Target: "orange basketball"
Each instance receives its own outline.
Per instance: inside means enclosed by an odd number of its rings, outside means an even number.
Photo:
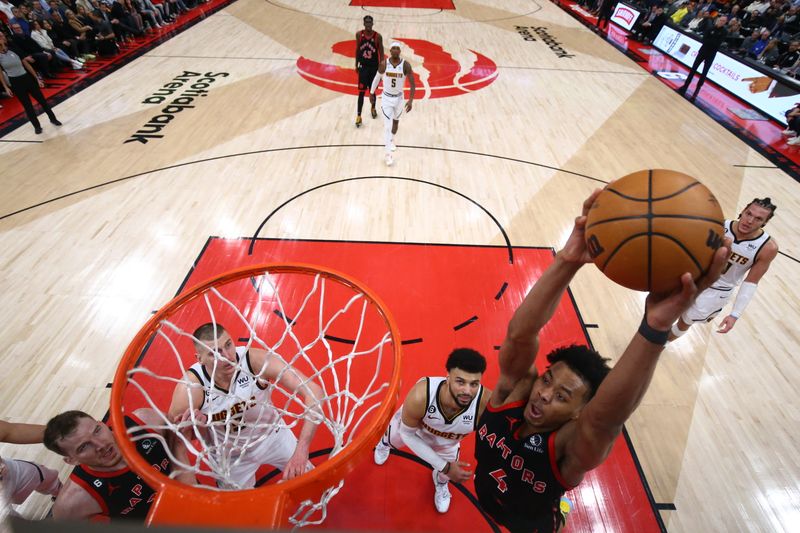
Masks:
[[[635,172],[610,183],[599,195],[589,211],[585,236],[587,245],[597,267],[611,280],[634,290],[660,292],[672,290],[680,285],[680,276],[687,271],[696,279],[706,272],[710,265],[715,251],[724,241],[723,215],[720,205],[709,189],[692,177],[679,172],[663,169],[653,169]]]

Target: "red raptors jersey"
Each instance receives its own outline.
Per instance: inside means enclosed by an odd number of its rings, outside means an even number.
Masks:
[[[526,402],[518,401],[495,408],[488,404],[478,424],[475,449],[477,463],[474,484],[481,507],[496,521],[514,533],[554,533],[559,523],[558,512],[560,498],[568,488],[561,478],[556,462],[554,445],[556,432],[536,433],[523,438],[519,434]]]
[[[96,471],[84,466],[76,466],[69,478],[89,493],[97,502],[103,510],[102,514],[112,520],[121,519],[130,519],[144,521],[156,493],[128,466],[115,471],[105,472]],[[170,461],[161,443],[156,438],[146,438],[136,442],[137,450],[154,468],[168,474],[171,466]],[[125,421],[127,427],[142,424],[126,416]]]
[[[360,64],[373,64],[377,65],[382,58],[382,50],[379,46],[379,35],[377,32],[373,31],[371,36],[367,36],[365,31],[363,30],[359,32],[357,47],[357,58]]]

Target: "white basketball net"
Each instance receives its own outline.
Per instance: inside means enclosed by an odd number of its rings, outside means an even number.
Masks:
[[[360,426],[383,401],[392,364],[390,331],[385,326],[379,334],[366,335],[364,329],[370,313],[377,316],[376,307],[363,293],[348,287],[350,295],[340,299],[345,304],[333,310],[326,309],[326,291],[332,283],[340,293],[345,284],[316,273],[309,291],[302,299],[292,290],[292,302],[302,301],[293,309],[286,309],[276,277],[302,276],[308,279],[314,274],[269,274],[234,282],[249,285],[249,298],[245,306],[239,306],[225,293],[224,286],[210,288],[194,301],[196,308],[205,307],[209,322],[217,324],[217,319],[228,330],[248,331],[248,340],[242,345],[249,350],[265,350],[268,360],[274,358],[286,364],[275,379],[260,383],[267,388],[243,402],[233,382],[245,375],[254,381],[266,366],[251,370],[243,357],[232,363],[216,350],[217,339],[201,341],[177,325],[174,313],[161,322],[150,349],[158,341],[171,352],[175,365],[165,363],[161,355],[162,371],[154,371],[146,362],[128,372],[128,383],[141,392],[147,405],[160,415],[161,424],[131,427],[128,431],[134,441],[149,437],[160,440],[173,463],[172,478],[180,468],[210,478],[217,484],[206,486],[210,490],[244,490],[232,475],[233,471],[247,463],[276,432],[289,429],[297,437],[306,419],[319,425],[314,442],[324,441],[330,448],[329,457],[335,456],[353,441]],[[326,518],[328,501],[338,493],[344,483],[340,480],[323,492],[319,501],[303,501],[290,520],[295,527],[321,523]],[[179,350],[178,345],[187,346],[186,339],[203,345],[213,352],[213,366],[207,371],[212,379],[207,386],[185,378],[187,367],[196,360],[193,353],[187,358],[186,349]],[[164,401],[154,399],[153,390],[172,392],[179,383],[186,387],[190,408],[190,418],[179,424],[168,418]],[[206,399],[213,394],[218,401],[237,407],[224,409],[210,419],[197,411],[200,407],[188,392],[202,389]],[[152,433],[161,430],[172,431],[189,451],[191,461],[179,460],[161,435]],[[235,367],[228,393],[213,385],[213,379],[224,365]],[[345,342],[327,333],[343,322],[350,322],[352,338]],[[296,390],[290,391],[277,383],[285,373],[291,373],[302,382]],[[322,390],[322,397],[304,401],[308,382],[315,382]],[[316,324],[300,333],[297,323]],[[259,330],[269,330],[274,339],[266,340]],[[203,322],[195,322],[184,326],[191,331]],[[239,321],[238,328],[231,327],[231,316]],[[351,373],[355,366],[360,369],[358,380]],[[363,372],[368,366],[372,376]]]

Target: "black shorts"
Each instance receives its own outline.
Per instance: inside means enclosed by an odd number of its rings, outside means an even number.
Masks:
[[[359,91],[363,90],[368,91],[378,71],[378,64],[361,63],[358,69],[359,87]]]

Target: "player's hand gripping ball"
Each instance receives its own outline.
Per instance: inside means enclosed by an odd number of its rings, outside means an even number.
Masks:
[[[709,189],[692,177],[672,170],[654,169],[635,172],[610,183],[597,197],[588,214],[585,233],[586,243],[595,264],[607,277],[619,284],[635,290],[653,292],[668,292],[680,286],[680,275],[689,271],[695,280],[704,274],[710,266],[715,250],[723,244],[724,220],[720,205]]]

